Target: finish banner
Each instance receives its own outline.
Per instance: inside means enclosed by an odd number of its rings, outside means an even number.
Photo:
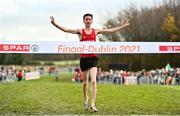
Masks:
[[[80,54],[84,53],[88,54],[92,53],[101,54],[114,54],[139,53],[180,53],[180,42],[85,42],[67,41],[0,41],[0,53],[20,53],[47,54]]]

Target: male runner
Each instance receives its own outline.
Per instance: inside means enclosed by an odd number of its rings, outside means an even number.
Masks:
[[[97,112],[97,108],[95,106],[96,93],[97,91],[96,82],[97,70],[98,58],[96,54],[80,54],[80,67],[82,71],[83,77],[83,90],[84,102],[84,106],[85,110],[88,110],[88,100],[89,98],[87,94],[87,90],[88,78],[90,72],[91,82],[91,107],[90,107],[92,112]],[[96,37],[98,34],[102,34],[111,33],[115,32],[121,29],[130,25],[131,24],[127,21],[121,26],[116,27],[108,29],[97,29],[91,28],[91,26],[93,22],[93,15],[89,13],[85,14],[84,13],[83,20],[85,27],[82,29],[71,29],[58,25],[55,21],[54,17],[53,16],[49,17],[51,18],[51,22],[54,26],[63,31],[68,33],[77,34],[79,37],[80,41],[86,41],[94,42],[96,41]]]

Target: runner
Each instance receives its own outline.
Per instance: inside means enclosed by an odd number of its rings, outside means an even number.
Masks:
[[[97,108],[95,107],[96,93],[97,93],[96,80],[97,70],[98,58],[96,54],[80,54],[80,66],[82,71],[83,77],[83,87],[84,105],[85,110],[88,110],[88,100],[89,98],[87,94],[87,87],[89,74],[90,72],[91,82],[91,107],[90,107],[92,112],[97,112]],[[96,37],[98,34],[102,34],[113,33],[121,29],[130,25],[131,24],[127,21],[121,26],[116,27],[108,29],[97,29],[91,28],[91,26],[93,22],[93,15],[89,13],[86,14],[84,14],[83,18],[83,22],[85,26],[85,28],[81,29],[71,29],[58,25],[55,20],[53,16],[49,17],[51,18],[51,22],[54,26],[63,31],[68,33],[77,34],[79,37],[80,41],[96,42]]]

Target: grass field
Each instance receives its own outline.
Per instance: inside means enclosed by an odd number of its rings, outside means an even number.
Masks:
[[[180,115],[180,86],[163,86],[131,85],[124,85],[102,84],[98,84],[98,91],[97,96],[96,105],[98,109],[98,112],[92,113],[83,109],[83,99],[81,90],[82,86],[80,83],[75,83],[71,82],[71,78],[72,74],[68,73],[70,74],[65,74],[61,75],[60,81],[55,81],[54,77],[50,76],[45,76],[38,80],[25,81],[19,82],[4,83],[0,83],[0,115],[65,115],[63,114],[72,115],[124,115],[122,114],[132,115]]]

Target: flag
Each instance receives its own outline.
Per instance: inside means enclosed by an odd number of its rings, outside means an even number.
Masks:
[[[173,67],[172,69],[169,63],[168,63],[165,68],[165,70],[169,72],[173,71]]]

